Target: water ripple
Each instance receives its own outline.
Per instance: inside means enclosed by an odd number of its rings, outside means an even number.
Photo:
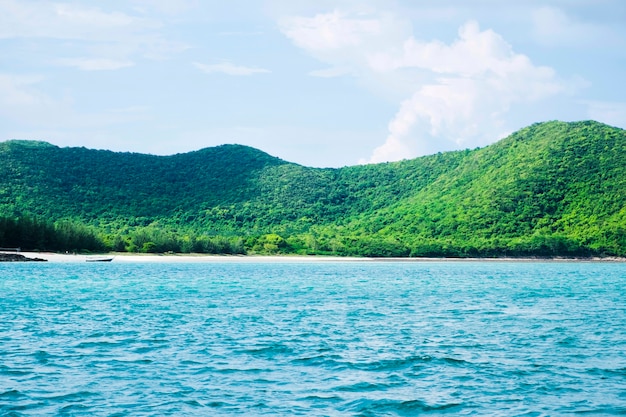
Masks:
[[[235,415],[258,416],[293,415],[307,416],[512,415],[622,415],[626,413],[626,264],[553,263],[416,263],[326,262],[317,264],[244,262],[210,264],[0,265],[0,416],[174,416]]]

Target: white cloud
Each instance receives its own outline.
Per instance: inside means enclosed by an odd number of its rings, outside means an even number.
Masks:
[[[398,57],[379,55],[373,68],[382,71],[391,71],[404,68],[414,68],[428,71],[438,75],[434,83],[424,84],[407,100],[403,102],[400,109],[389,125],[389,135],[384,144],[375,150],[369,162],[380,162],[391,159],[399,159],[432,153],[437,150],[447,150],[486,145],[500,137],[504,124],[504,115],[514,103],[537,101],[565,91],[565,84],[557,78],[555,72],[550,68],[533,65],[528,57],[514,52],[511,47],[501,36],[490,30],[481,31],[477,23],[469,21],[459,29],[458,39],[448,46],[440,41],[424,42],[410,38],[405,42],[402,55]]]
[[[103,41],[118,40],[131,33],[147,28],[159,26],[156,22],[119,12],[105,12],[98,8],[92,7],[86,7],[76,4],[59,3],[47,1],[38,1],[28,2],[12,0],[3,0],[0,4],[0,38],[43,38],[92,40]]]
[[[381,23],[378,19],[365,18],[355,19],[346,18],[344,14],[336,10],[332,13],[318,14],[311,18],[303,17],[288,17],[279,22],[284,33],[299,47],[312,51],[344,48],[350,46],[356,46],[364,42],[366,37],[380,35],[382,30]]]
[[[410,24],[399,16],[388,13],[352,14],[335,10],[331,13],[317,15],[312,18],[294,17],[280,21],[283,32],[293,43],[331,66],[331,70],[311,74],[333,76],[333,69],[339,68],[358,77],[364,83],[370,83],[372,90],[388,88],[404,92],[404,97],[396,114],[388,125],[389,133],[384,143],[374,150],[369,160],[361,162],[378,162],[408,158],[439,151],[486,145],[498,139],[507,130],[504,116],[515,103],[536,102],[564,92],[570,88],[567,83],[559,79],[552,68],[536,65],[525,55],[516,53],[508,42],[492,29],[482,30],[477,22],[469,21],[459,28],[457,38],[451,43],[435,40],[421,40],[412,35]]]
[[[88,71],[117,70],[123,68],[134,66],[134,62],[126,60],[122,61],[107,59],[74,58],[73,58],[68,59],[62,59],[58,60],[59,65],[75,67],[81,70]]]
[[[392,160],[396,160],[443,151],[484,145],[494,140],[499,136],[503,123],[500,116],[508,110],[510,104],[507,99],[498,96],[489,82],[475,80],[468,78],[442,78],[435,84],[424,85],[408,99],[402,102],[400,108],[388,126],[389,134],[384,144],[375,149],[370,159],[362,162],[374,163]]]
[[[328,64],[332,70],[311,71],[310,75],[326,77],[338,75],[339,71],[343,74],[351,73],[355,75],[364,75],[362,70],[367,69],[369,54],[379,51],[386,51],[392,46],[400,46],[402,41],[411,33],[409,22],[397,18],[394,14],[382,12],[373,14],[368,11],[358,10],[352,13],[337,10],[327,13],[319,13],[312,17],[291,16],[279,19],[279,27],[283,34],[297,46],[305,50],[317,59]]]
[[[221,73],[229,75],[238,76],[247,76],[262,73],[270,73],[271,71],[267,69],[256,67],[251,67],[236,65],[227,61],[223,61],[217,64],[204,64],[196,62],[192,64],[200,70],[208,74],[217,73]]]
[[[114,67],[124,62],[124,66],[138,57],[153,59],[161,59],[184,50],[188,47],[180,42],[164,40],[162,35],[163,23],[151,17],[119,11],[105,11],[97,7],[85,6],[79,3],[63,3],[51,1],[32,1],[2,0],[0,4],[0,39],[46,39],[57,43],[47,51],[76,48],[80,50],[82,55],[87,56],[79,66],[78,61],[68,64],[84,69]]]

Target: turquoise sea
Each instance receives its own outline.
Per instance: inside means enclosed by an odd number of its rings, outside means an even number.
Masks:
[[[626,263],[543,262],[383,262],[359,261],[283,262],[117,263],[46,263],[0,264],[0,416],[315,416],[516,415],[537,416],[626,414]]]

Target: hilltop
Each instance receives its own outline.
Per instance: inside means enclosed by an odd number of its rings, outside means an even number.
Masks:
[[[75,235],[85,238],[83,245],[107,250],[260,253],[310,253],[377,256],[448,256],[563,255],[567,256],[626,255],[626,131],[591,121],[579,122],[548,122],[531,125],[492,145],[474,150],[447,152],[398,162],[329,169],[307,167],[281,160],[256,149],[239,145],[224,145],[169,157],[74,148],[61,148],[44,142],[12,141],[0,143],[0,233],[0,247],[18,240],[17,228],[46,231],[29,243],[40,249],[53,244],[51,236],[65,230],[66,248]]]

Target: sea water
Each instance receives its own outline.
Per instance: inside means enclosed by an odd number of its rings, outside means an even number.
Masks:
[[[231,416],[299,416],[524,415],[534,416],[626,414],[626,263],[498,262],[283,262],[261,262],[26,264],[0,264],[0,416]]]

